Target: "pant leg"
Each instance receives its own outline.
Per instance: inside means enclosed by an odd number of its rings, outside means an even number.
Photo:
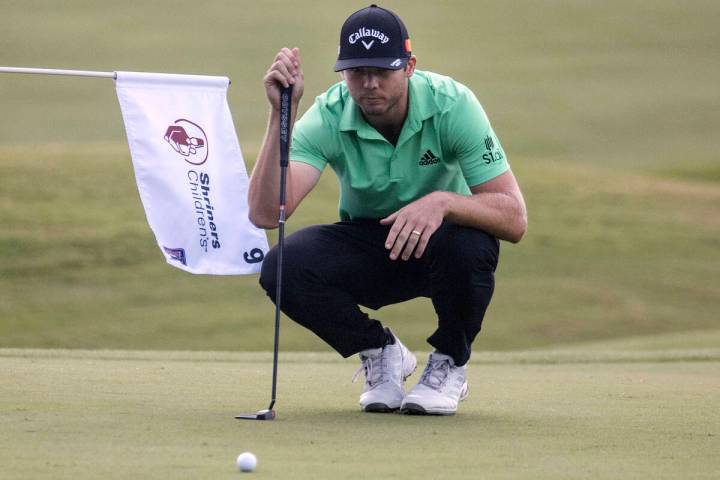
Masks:
[[[452,356],[458,366],[464,365],[470,359],[471,345],[481,328],[483,319],[494,290],[494,272],[498,263],[499,251],[499,243],[496,238],[480,230],[459,226],[445,221],[431,238],[425,254],[430,276],[430,295],[438,317],[438,329],[428,338],[428,342],[440,352]]]
[[[365,349],[383,346],[386,341],[386,333],[381,323],[361,311],[358,304],[374,309],[420,296],[428,296],[428,278],[424,261],[405,262],[389,260],[384,244],[389,228],[374,220],[312,226],[286,237],[283,261],[283,283],[281,309],[291,319],[311,330],[342,355],[347,357]],[[264,260],[260,282],[270,298],[275,301],[276,287],[277,249],[273,247]]]
[[[345,357],[367,348],[375,348],[384,345],[385,334],[381,323],[370,318],[358,308],[358,304],[375,309],[419,297],[431,297],[438,319],[437,329],[427,341],[439,351],[453,357],[457,365],[463,365],[469,360],[472,343],[479,332],[494,289],[494,272],[498,262],[499,243],[495,237],[478,230],[444,222],[432,237],[422,260],[390,261],[383,243],[390,229],[373,222],[348,222],[310,227],[297,232],[286,239],[284,256],[282,310],[292,319],[311,330]],[[267,255],[263,265],[260,283],[274,302],[275,298],[276,248]]]

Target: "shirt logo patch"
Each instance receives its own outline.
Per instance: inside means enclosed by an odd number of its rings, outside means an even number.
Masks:
[[[482,155],[483,160],[486,165],[502,160],[504,157],[502,151],[496,146],[494,141],[491,136],[487,136],[484,140],[485,145],[487,152]]]
[[[418,164],[421,166],[425,166],[439,163],[441,159],[437,157],[429,148],[421,158]]]
[[[485,145],[487,150],[492,150],[494,147],[494,142],[492,138],[493,137],[487,136],[484,140]]]

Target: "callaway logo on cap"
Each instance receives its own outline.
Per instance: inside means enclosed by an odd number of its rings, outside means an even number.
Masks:
[[[372,67],[396,70],[404,68],[411,55],[411,44],[406,28],[401,19],[393,12],[374,4],[352,14],[343,24],[340,35],[339,55],[334,70],[339,71],[351,68],[366,67]]]

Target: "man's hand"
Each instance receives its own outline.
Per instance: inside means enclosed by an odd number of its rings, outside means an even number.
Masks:
[[[288,49],[284,47],[276,56],[273,62],[264,77],[264,82],[267,97],[273,109],[279,112],[280,106],[280,99],[279,86],[286,87],[293,85],[293,91],[292,100],[296,106],[302,97],[304,89],[304,76],[301,65],[299,48]]]
[[[298,110],[298,106],[304,90],[304,78],[298,48],[283,48],[276,56],[264,77],[263,81],[271,108],[266,132],[249,182],[248,193],[249,218],[253,224],[261,228],[276,228],[279,223],[279,206],[278,201],[280,185],[280,150],[279,146],[280,126],[280,87],[293,86],[290,128],[291,133]],[[287,183],[285,217],[289,218],[305,196],[318,182],[321,172],[309,165],[291,161],[287,171]]]
[[[445,219],[456,224],[482,230],[500,239],[516,243],[524,236],[527,228],[527,214],[524,200],[512,170],[508,171],[482,184],[476,185],[470,188],[472,195],[467,196],[449,192],[435,191],[409,204],[380,221],[383,225],[392,225],[385,244],[386,249],[391,250],[390,258],[408,260],[413,253],[417,259],[422,256],[428,244],[429,240]]]
[[[446,214],[449,200],[445,192],[435,191],[409,204],[379,222],[384,225],[392,225],[385,243],[385,248],[391,250],[390,259],[395,260],[399,257],[407,261],[414,252],[415,258],[420,258],[423,254],[433,233],[440,227]]]

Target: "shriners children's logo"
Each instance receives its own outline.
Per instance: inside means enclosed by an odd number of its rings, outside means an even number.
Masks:
[[[166,129],[164,138],[173,149],[182,156],[185,161],[194,165],[201,165],[207,161],[208,155],[208,150],[207,137],[203,129],[195,123],[186,119],[178,119]]]

